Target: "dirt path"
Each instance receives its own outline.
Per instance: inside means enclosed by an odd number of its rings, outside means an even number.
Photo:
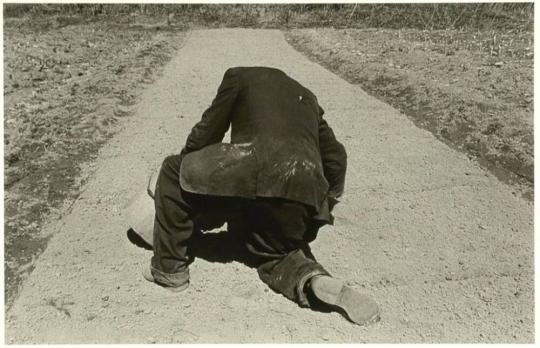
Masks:
[[[533,249],[533,207],[461,154],[438,142],[429,132],[417,128],[405,116],[308,60],[286,44],[280,31],[236,30],[191,31],[183,48],[165,69],[163,77],[145,92],[135,117],[128,119],[124,129],[102,151],[86,189],[63,220],[47,229],[54,236],[6,318],[6,341],[16,343],[45,343],[298,342],[534,342]],[[225,263],[199,258],[192,266],[192,286],[184,293],[172,294],[143,280],[138,269],[147,264],[152,253],[133,246],[125,237],[124,207],[145,184],[148,173],[158,166],[164,156],[179,151],[189,130],[212,99],[226,67],[238,65],[271,65],[282,69],[313,90],[326,110],[327,119],[350,153],[346,196],[336,212],[336,226],[323,229],[312,249],[331,273],[373,293],[382,307],[382,321],[369,327],[356,327],[336,315],[305,310],[267,289],[258,278],[255,270],[235,261]]]

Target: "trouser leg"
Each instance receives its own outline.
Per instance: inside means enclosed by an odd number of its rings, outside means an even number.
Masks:
[[[312,223],[310,211],[305,205],[280,199],[257,199],[247,210],[248,225],[252,230],[248,235],[246,243],[249,251],[258,257],[258,273],[262,281],[275,291],[296,302],[301,306],[306,307],[310,306],[306,297],[305,284],[315,275],[330,275],[315,259],[309,247],[308,241],[313,240],[316,234],[316,228]]]
[[[217,228],[224,224],[228,216],[236,213],[242,209],[243,199],[237,198],[222,197],[194,194],[182,190],[179,183],[179,175],[181,160],[181,155],[174,155],[166,158],[163,162],[157,181],[154,195],[155,213],[153,240],[154,255],[151,261],[151,271],[155,281],[164,285],[174,287],[185,284],[189,279],[188,265],[193,259],[189,251],[189,245],[195,230],[205,230]]]
[[[187,265],[190,260],[187,254],[187,242],[193,233],[194,223],[192,217],[193,208],[187,198],[188,194],[182,191],[179,184],[179,174],[181,158],[178,154],[166,158],[163,162],[157,181],[154,198],[155,206],[155,217],[153,239],[153,245],[154,255],[151,261],[151,270],[155,280],[167,286],[178,286],[186,283],[189,279],[189,275]]]

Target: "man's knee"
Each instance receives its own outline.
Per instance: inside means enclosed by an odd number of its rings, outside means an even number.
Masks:
[[[178,173],[180,168],[181,159],[181,155],[169,155],[164,159],[162,163],[161,170],[163,172],[171,172]]]

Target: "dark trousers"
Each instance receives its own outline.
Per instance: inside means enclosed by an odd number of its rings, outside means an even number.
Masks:
[[[180,154],[165,158],[156,185],[154,201],[156,211],[153,241],[154,255],[151,262],[152,273],[157,281],[169,286],[178,286],[189,280],[188,265],[192,259],[189,249],[190,238],[197,229],[208,229],[220,227],[225,221],[229,221],[229,230],[232,221],[241,222],[244,233],[238,235],[239,242],[244,243],[251,254],[255,256],[259,277],[274,290],[303,306],[309,306],[304,289],[306,282],[315,275],[328,275],[327,271],[315,261],[308,243],[315,239],[319,227],[312,221],[313,212],[311,208],[300,203],[278,198],[265,198],[249,199],[230,197],[222,197],[194,194],[182,190],[179,184]]]

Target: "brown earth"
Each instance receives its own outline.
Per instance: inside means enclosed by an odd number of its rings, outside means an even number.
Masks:
[[[119,120],[121,130],[101,149],[81,194],[61,220],[44,226],[42,233],[53,236],[6,317],[6,343],[213,343],[256,342],[260,343],[393,342],[534,342],[533,205],[460,152],[453,150],[426,131],[415,126],[406,116],[309,60],[289,46],[280,31],[230,29],[191,31],[180,51],[165,68],[162,76],[143,93],[132,118]],[[221,233],[207,234],[208,243],[191,266],[191,286],[185,291],[176,295],[143,280],[139,268],[147,266],[152,253],[136,247],[127,240],[126,205],[144,189],[148,176],[168,154],[179,152],[190,129],[213,98],[226,68],[239,65],[265,65],[280,68],[313,90],[326,112],[326,118],[350,154],[346,193],[341,204],[336,207],[336,226],[323,228],[313,246],[314,255],[332,274],[372,294],[382,309],[382,321],[367,327],[354,326],[336,313],[324,313],[303,309],[267,288],[256,275],[223,240]]]
[[[287,33],[288,41],[307,56],[406,114],[420,127],[430,130],[441,140],[475,158],[501,179],[512,184],[527,198],[532,200],[534,175],[533,132],[533,33],[516,31],[450,31],[331,29],[312,29],[292,30]]]
[[[66,209],[80,193],[88,177],[81,174],[81,165],[95,159],[98,150],[119,128],[119,120],[130,115],[134,104],[145,85],[152,83],[181,41],[176,30],[168,28],[133,26],[110,22],[68,25],[44,19],[40,21],[8,20],[4,26],[4,101],[5,216],[4,234],[5,250],[5,299],[9,307],[22,281],[32,269],[37,257],[45,247],[50,234],[41,233],[44,223],[59,217],[62,209]]]

